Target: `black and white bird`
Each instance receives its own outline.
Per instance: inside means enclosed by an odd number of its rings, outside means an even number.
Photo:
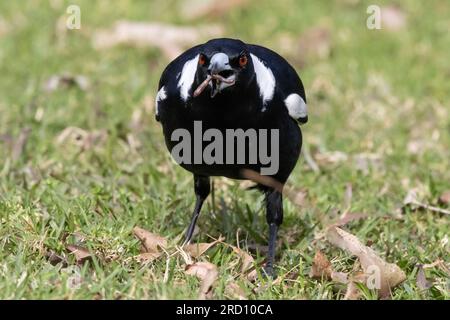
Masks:
[[[181,127],[194,135],[194,121],[202,121],[203,129],[215,128],[222,132],[228,129],[279,129],[279,170],[269,176],[282,185],[284,185],[295,166],[300,154],[302,143],[302,136],[299,125],[308,121],[305,92],[303,85],[295,70],[285,59],[275,52],[262,46],[247,44],[239,40],[223,38],[211,40],[188,50],[179,56],[167,66],[161,77],[156,98],[156,120],[161,123],[167,147],[171,152],[177,142],[172,140],[172,133]],[[264,164],[258,160],[257,164],[201,163],[182,163],[181,166],[193,174],[196,199],[195,207],[191,221],[186,233],[186,243],[191,240],[196,222],[204,201],[210,193],[210,176],[223,176],[234,179],[247,179],[242,173],[244,168],[258,171]],[[282,195],[279,189],[266,185],[257,185],[265,193],[266,218],[269,228],[269,248],[265,271],[272,277],[277,233],[283,217]]]

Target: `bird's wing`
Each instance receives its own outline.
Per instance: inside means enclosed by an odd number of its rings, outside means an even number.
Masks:
[[[169,112],[168,108],[178,108],[185,107],[191,93],[191,87],[194,80],[201,44],[188,50],[179,56],[166,67],[161,76],[158,87],[158,92],[155,101],[155,115],[157,120],[160,121],[164,119],[164,115]]]
[[[306,123],[308,119],[306,99],[305,91],[301,80],[293,67],[282,57],[275,52],[267,48],[256,45],[248,45],[250,51],[263,104],[263,109],[280,106],[282,100],[282,104],[286,108],[290,116],[300,123]]]

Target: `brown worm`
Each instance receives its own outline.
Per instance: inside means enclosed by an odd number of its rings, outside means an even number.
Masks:
[[[229,84],[233,84],[235,83],[235,79],[229,80],[217,74],[214,75],[208,75],[206,79],[199,85],[195,91],[194,90],[193,96],[196,97],[202,93],[205,89],[211,80],[213,79]]]
[[[208,84],[212,79],[212,78],[209,74],[206,79],[198,86],[198,88],[194,91],[193,96],[196,97],[202,93],[207,86]]]
[[[227,79],[217,74],[218,75],[213,75],[211,76],[212,78],[228,84],[234,84],[235,80],[234,79],[230,80]]]

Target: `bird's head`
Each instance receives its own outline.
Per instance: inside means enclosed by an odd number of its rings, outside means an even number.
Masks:
[[[198,85],[194,92],[194,97],[203,94],[204,91],[209,91],[211,99],[221,92],[232,91],[238,88],[244,88],[251,82],[254,72],[251,58],[248,50],[246,44],[239,40],[229,39],[214,39],[204,44],[198,56],[198,61],[196,73],[196,77]]]

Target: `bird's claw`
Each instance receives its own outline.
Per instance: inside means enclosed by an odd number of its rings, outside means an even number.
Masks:
[[[275,271],[273,267],[274,266],[269,265],[268,267],[267,265],[263,267],[263,276],[267,277],[268,279],[272,279],[272,280],[276,278],[277,276]]]

